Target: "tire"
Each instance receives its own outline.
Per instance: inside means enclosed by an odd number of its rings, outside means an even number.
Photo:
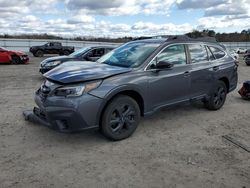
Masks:
[[[136,101],[130,97],[123,95],[119,95],[112,100],[105,109],[103,115],[102,114],[101,129],[102,133],[108,138],[115,141],[121,140],[127,138],[132,135],[138,126],[138,125],[140,121],[140,109]]]
[[[67,56],[71,54],[70,53],[68,50],[64,50],[63,53],[63,54]]]
[[[205,107],[210,110],[218,110],[224,105],[227,95],[227,89],[226,84],[222,81],[218,81],[216,85],[213,89],[210,94],[210,98],[206,101],[205,102]]]
[[[16,64],[14,65],[19,64],[21,63],[21,62],[20,58],[17,56],[12,56],[12,62],[11,60],[12,64]]]
[[[44,54],[42,50],[38,50],[37,52],[36,50],[35,57],[43,57]]]

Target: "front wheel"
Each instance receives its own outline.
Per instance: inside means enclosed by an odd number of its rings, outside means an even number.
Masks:
[[[103,114],[102,118],[101,129],[104,135],[108,138],[116,141],[121,140],[127,138],[133,134],[137,127],[139,123],[140,119],[140,109],[136,101],[130,97],[122,95],[119,95],[110,102],[106,108]]]
[[[227,93],[227,88],[224,82],[222,81],[218,81],[218,82],[214,88],[210,95],[210,97],[206,102],[205,100],[205,105],[207,109],[212,110],[219,110],[224,104],[226,99]]]
[[[20,64],[21,62],[20,58],[17,56],[12,56],[12,64]]]

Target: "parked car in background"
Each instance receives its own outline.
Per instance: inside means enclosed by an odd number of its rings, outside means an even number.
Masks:
[[[234,49],[230,50],[229,51],[230,55],[237,60],[239,60],[239,54],[235,51],[237,50],[232,50]]]
[[[67,56],[60,56],[48,58],[41,62],[40,65],[40,72],[43,74],[54,68],[59,65],[66,62],[71,61],[95,61],[99,59],[101,57],[115,48],[116,47],[108,46],[93,46],[89,47],[86,47],[79,50]]]
[[[23,52],[11,50],[5,49],[7,48],[0,47],[0,63],[9,64],[25,64],[29,63],[29,59],[28,55]]]
[[[238,48],[237,50],[236,48],[236,52],[239,54],[243,54],[247,53],[247,49],[242,48]]]
[[[64,132],[70,132],[93,128],[100,128],[104,135],[113,140],[120,140],[129,137],[136,129],[140,121],[141,116],[149,115],[162,108],[181,103],[197,100],[201,100],[209,110],[219,110],[224,104],[227,94],[236,88],[238,79],[237,66],[235,59],[231,57],[221,45],[214,43],[193,40],[186,37],[175,37],[164,39],[157,39],[139,40],[127,43],[119,47],[105,55],[96,62],[91,63],[87,62],[69,62],[59,66],[45,74],[46,80],[36,92],[35,99],[37,105],[32,112],[23,112],[26,120],[36,121],[54,129]]]
[[[250,66],[250,54],[246,56],[245,55],[244,60],[247,66]]]
[[[50,42],[40,46],[32,46],[29,51],[36,57],[43,57],[44,54],[55,54],[64,55],[68,55],[74,52],[74,47],[72,46],[62,46],[62,43],[58,42]]]

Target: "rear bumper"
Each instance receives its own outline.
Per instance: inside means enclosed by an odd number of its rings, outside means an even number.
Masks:
[[[98,112],[102,102],[102,99],[100,99],[91,95],[86,94],[81,97],[73,99],[61,98],[56,98],[51,97],[51,99],[47,99],[44,101],[36,94],[35,101],[38,107],[36,107],[31,111],[27,111],[23,112],[25,119],[32,122],[40,124],[55,130],[66,133],[75,132],[88,129],[99,128],[99,123]]]

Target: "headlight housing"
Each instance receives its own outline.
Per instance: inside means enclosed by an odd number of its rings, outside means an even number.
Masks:
[[[70,97],[76,97],[81,96],[85,93],[87,93],[94,89],[96,89],[101,83],[101,81],[96,81],[98,82],[94,82],[83,84],[85,85],[69,86],[65,86],[57,88],[54,93],[55,96]]]
[[[43,65],[46,66],[50,67],[51,66],[55,66],[61,64],[61,61],[51,61],[53,62],[48,62],[45,64]]]

